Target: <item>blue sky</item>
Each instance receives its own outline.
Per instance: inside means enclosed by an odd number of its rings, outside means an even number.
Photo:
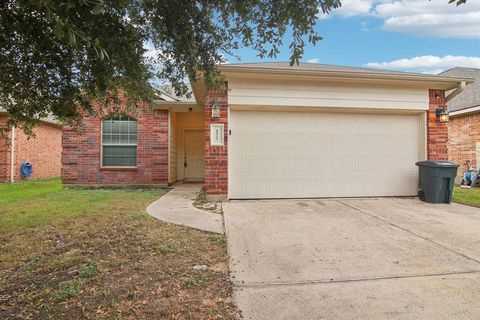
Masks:
[[[455,66],[472,67],[480,68],[480,0],[468,0],[467,4],[457,7],[445,0],[356,0],[342,0],[342,8],[334,11],[330,16],[319,16],[317,31],[325,39],[314,46],[307,47],[302,61],[353,66],[358,66],[417,72],[437,73]],[[236,53],[241,57],[241,62],[270,61],[287,61],[290,55],[288,48],[290,37],[285,38],[286,44],[277,59],[259,59],[253,50],[246,48],[239,49]],[[227,56],[228,63],[239,62]]]

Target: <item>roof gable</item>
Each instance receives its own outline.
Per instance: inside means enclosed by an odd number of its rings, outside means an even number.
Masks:
[[[441,73],[438,75],[445,76],[466,77],[475,79],[475,81],[467,84],[464,90],[448,102],[447,108],[449,112],[458,111],[464,109],[480,106],[480,69],[472,68],[468,68],[456,67]]]
[[[156,99],[157,101],[174,102],[195,102],[195,97],[194,99],[193,95],[189,97],[176,95],[175,91],[173,87],[169,85],[163,85],[155,88],[157,92],[157,96]],[[192,91],[191,85],[187,83],[186,84],[188,91]]]

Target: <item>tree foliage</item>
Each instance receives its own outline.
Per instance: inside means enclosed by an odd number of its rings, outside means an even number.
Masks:
[[[466,0],[449,0],[450,5],[452,3],[456,3],[457,7],[458,6],[462,4],[464,4],[468,1]]]
[[[250,47],[256,50],[260,58],[277,56],[287,33],[292,34],[290,46],[292,64],[298,64],[307,43],[314,44],[321,39],[314,29],[319,14],[327,14],[341,5],[340,0],[154,0],[3,0],[0,4],[0,106],[11,114],[9,125],[18,125],[28,132],[41,118],[51,114],[66,122],[78,119],[80,109],[93,112],[91,102],[95,100],[105,104],[116,102],[119,90],[123,91],[127,102],[132,107],[140,100],[151,101],[155,94],[151,81],[166,80],[173,84],[177,94],[186,94],[187,89],[183,83],[186,78],[194,80],[200,73],[204,76],[208,85],[215,86],[220,79],[217,65],[222,62],[225,55],[233,55],[238,47]],[[146,45],[156,50],[155,56],[147,55]],[[459,5],[466,0],[448,0]]]
[[[11,124],[19,125],[27,131],[41,118],[52,114],[63,120],[74,119],[78,114],[77,105],[90,110],[92,100],[106,101],[113,98],[119,88],[124,88],[131,104],[141,98],[151,96],[151,90],[147,83],[152,76],[151,69],[144,59],[144,42],[147,38],[147,32],[127,19],[128,4],[133,6],[133,2],[113,1],[97,3],[85,0],[56,1],[52,0],[8,0],[0,5],[1,18],[0,27],[0,106],[11,114]]]

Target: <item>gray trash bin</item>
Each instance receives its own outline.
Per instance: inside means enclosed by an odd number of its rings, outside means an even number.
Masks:
[[[451,203],[455,179],[459,165],[445,160],[435,160],[433,161],[422,161],[415,163],[419,168],[419,190],[418,195],[420,199],[429,203]]]

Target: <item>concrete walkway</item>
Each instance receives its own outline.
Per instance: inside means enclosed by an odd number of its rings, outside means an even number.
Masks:
[[[166,194],[149,205],[146,210],[148,214],[160,220],[174,224],[185,226],[205,231],[223,234],[224,232],[222,215],[200,210],[194,207],[192,203],[196,198],[201,189],[202,184],[183,184],[176,186]]]

